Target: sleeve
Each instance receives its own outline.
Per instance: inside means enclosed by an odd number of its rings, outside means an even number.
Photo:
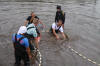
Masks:
[[[29,42],[27,38],[24,38],[24,40],[25,44],[24,42],[26,48],[30,47],[29,46]]]
[[[55,29],[55,24],[53,22],[52,27],[52,29]]]
[[[25,20],[30,21],[31,17],[30,15],[29,17]]]
[[[60,32],[64,32],[62,26],[61,26],[60,30],[59,28]]]

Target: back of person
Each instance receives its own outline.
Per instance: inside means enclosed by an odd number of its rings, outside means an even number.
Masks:
[[[33,23],[27,26],[27,32],[25,32],[33,37],[37,37],[37,33],[35,25]]]
[[[26,39],[23,35],[17,34],[13,34],[13,37],[12,38],[15,50],[17,52],[21,55],[22,53],[26,54],[26,48],[29,46],[27,38]]]

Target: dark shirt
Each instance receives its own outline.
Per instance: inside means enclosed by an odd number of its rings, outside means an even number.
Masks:
[[[56,21],[57,23],[60,18],[63,22],[64,25],[65,19],[65,13],[62,11],[58,12],[57,10],[55,18],[55,23]]]
[[[32,16],[30,16],[25,20],[29,21],[28,24],[29,24],[33,23],[31,22]],[[36,15],[34,18],[38,18]]]

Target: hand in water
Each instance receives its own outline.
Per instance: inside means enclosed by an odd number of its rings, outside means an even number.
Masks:
[[[59,40],[60,39],[59,36],[56,36],[56,39]]]

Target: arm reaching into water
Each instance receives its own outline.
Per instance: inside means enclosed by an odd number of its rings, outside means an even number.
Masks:
[[[38,38],[37,37],[33,38],[35,39],[35,45],[37,49],[39,49],[38,40]]]
[[[42,24],[43,28],[45,28],[45,26],[42,21],[39,20],[40,24]]]
[[[56,39],[60,39],[58,35],[56,33],[54,28],[53,30],[53,34],[55,35]]]
[[[29,46],[27,49],[26,47],[26,51],[30,59],[32,58]]]
[[[64,33],[65,32],[61,32],[62,35],[65,40],[66,38],[66,37]]]

